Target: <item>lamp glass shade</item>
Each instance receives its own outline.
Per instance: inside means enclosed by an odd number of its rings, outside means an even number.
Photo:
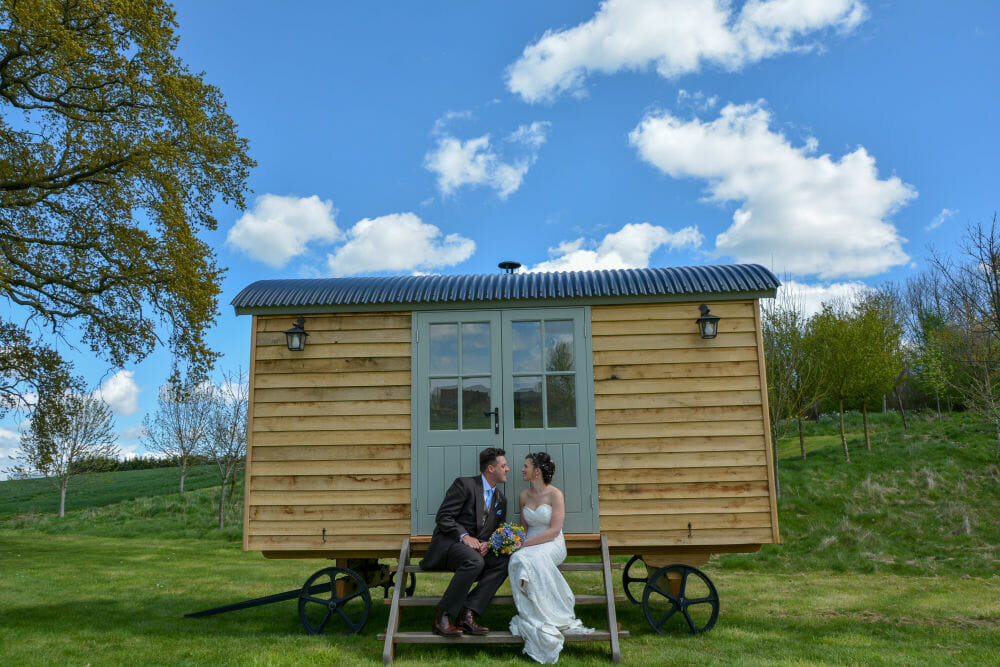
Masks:
[[[710,314],[710,309],[703,303],[699,308],[702,315],[696,321],[699,327],[699,333],[703,339],[710,339],[715,338],[718,332],[718,322],[721,318],[718,316]]]
[[[307,335],[309,334],[304,330],[304,318],[299,317],[295,322],[292,328],[285,331],[287,347],[291,351],[300,351],[304,350]]]

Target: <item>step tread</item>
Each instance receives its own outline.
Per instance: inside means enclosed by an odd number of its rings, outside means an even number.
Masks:
[[[440,600],[440,596],[414,596],[400,598],[400,607],[408,607],[435,606]],[[575,596],[577,605],[601,605],[606,604],[607,600],[605,596],[600,594],[584,594]],[[491,600],[490,604],[501,605],[514,605],[513,596],[496,596]],[[621,602],[626,600],[625,595],[615,595],[615,602]],[[391,605],[391,598],[384,598],[384,605]]]
[[[483,636],[464,635],[457,637],[443,637],[431,632],[397,632],[394,637],[394,643],[406,643],[410,644],[423,643],[459,643],[482,644],[516,644],[523,643],[523,639],[508,632],[495,631]],[[591,634],[568,634],[564,636],[566,642],[601,642],[610,640],[611,634],[608,630],[596,630]],[[620,630],[617,635],[621,638],[626,638],[630,636],[628,630]],[[377,635],[380,641],[385,641],[385,633]]]

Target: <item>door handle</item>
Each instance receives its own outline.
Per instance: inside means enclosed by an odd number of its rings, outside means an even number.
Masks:
[[[500,430],[499,415],[499,408],[495,407],[492,411],[484,411],[483,415],[488,417],[492,415],[494,419],[494,430],[495,434],[499,434]]]

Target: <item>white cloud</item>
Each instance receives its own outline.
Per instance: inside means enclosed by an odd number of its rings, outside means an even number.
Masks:
[[[694,0],[667,2],[660,0],[605,0],[591,20],[566,30],[546,32],[537,42],[526,47],[518,60],[507,69],[506,78],[508,88],[528,102],[548,101],[564,93],[584,95],[583,83],[588,75],[595,72],[610,74],[623,70],[642,70],[652,65],[662,77],[675,77],[700,70],[706,64],[734,71],[745,65],[786,52],[809,50],[815,45],[803,39],[806,35],[828,29],[848,32],[864,20],[867,11],[861,0],[748,0],[737,14],[728,0]]]
[[[566,242],[549,250],[552,259],[531,267],[528,271],[565,271],[598,270],[630,268],[644,268],[649,266],[650,255],[664,245],[672,250],[688,248],[698,248],[704,239],[695,227],[686,227],[676,232],[645,222],[625,224],[618,232],[608,234],[593,250],[583,247],[588,243],[582,238]]]
[[[139,425],[133,426],[122,429],[119,434],[120,440],[129,441],[139,441],[145,434],[145,429],[141,424]]]
[[[839,301],[848,302],[853,302],[856,295],[868,291],[870,287],[858,281],[838,282],[826,285],[801,283],[794,281],[784,281],[779,289],[782,297],[788,298],[799,307],[800,311],[808,317],[820,312],[823,303],[830,303]]]
[[[793,146],[785,136],[770,129],[771,114],[759,105],[725,106],[716,121],[683,120],[666,113],[646,117],[628,137],[644,160],[674,178],[692,177],[706,180],[710,200],[740,202],[731,227],[716,237],[716,251],[746,262],[756,262],[798,275],[817,275],[822,278],[872,276],[909,260],[902,247],[904,240],[887,218],[918,193],[897,177],[880,180],[873,157],[862,146],[834,161],[828,154],[813,155],[819,143],[812,137],[801,147]]]
[[[133,414],[138,411],[138,397],[141,391],[134,379],[134,371],[120,370],[109,378],[94,392],[94,396],[102,400],[109,405],[115,414],[125,416]]]
[[[254,209],[245,213],[230,230],[226,242],[254,258],[276,268],[284,266],[291,258],[305,253],[307,244],[314,241],[335,242],[343,236],[335,221],[336,212],[330,201],[323,201],[316,195],[304,198],[266,194],[257,198]]]
[[[931,231],[941,226],[945,222],[956,214],[958,210],[952,210],[944,207],[941,211],[930,224],[925,227],[925,231]]]
[[[486,186],[495,189],[502,200],[518,189],[530,167],[537,159],[539,149],[545,143],[551,123],[538,121],[520,127],[506,138],[506,143],[518,153],[515,157],[506,159],[501,150],[492,145],[489,134],[464,141],[454,136],[444,133],[444,125],[439,118],[432,133],[438,137],[436,148],[425,155],[424,167],[436,174],[438,187],[442,194],[449,195],[462,186]]]
[[[330,271],[335,277],[365,272],[427,269],[454,265],[469,258],[475,251],[475,242],[456,234],[449,234],[443,237],[439,227],[423,222],[416,214],[408,212],[361,220],[348,231],[348,242],[327,258]]]

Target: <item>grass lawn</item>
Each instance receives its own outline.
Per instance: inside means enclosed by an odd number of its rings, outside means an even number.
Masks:
[[[636,664],[744,663],[755,664],[1000,664],[1000,477],[989,431],[962,415],[950,415],[942,422],[913,415],[910,430],[903,432],[895,415],[873,415],[873,452],[866,451],[856,415],[849,419],[852,464],[844,465],[834,420],[808,424],[807,459],[801,460],[797,438],[778,443],[783,494],[779,506],[783,545],[766,545],[759,554],[717,556],[704,568],[719,589],[722,613],[712,632],[695,638],[681,631],[664,636],[652,634],[638,606],[619,602],[617,616],[632,637],[622,641],[622,662]],[[328,561],[270,560],[239,550],[241,506],[227,510],[227,529],[216,529],[217,486],[190,491],[181,498],[160,486],[138,498],[128,478],[108,477],[93,497],[121,501],[71,510],[63,520],[33,509],[0,518],[0,664],[146,664],[201,663],[282,664],[325,663],[380,664],[381,646],[375,636],[386,627],[387,607],[377,603],[361,636],[303,634],[294,600],[202,619],[183,619],[185,613],[297,588]],[[397,649],[398,664],[442,663],[533,664],[514,647],[402,646]],[[563,664],[608,664],[608,645],[571,644],[562,655]],[[432,609],[403,610],[401,630],[425,630],[430,623]],[[599,574],[567,573],[577,593],[600,593]],[[419,575],[417,594],[441,594],[448,575]],[[513,608],[496,606],[483,619],[491,627],[504,630]],[[607,627],[604,609],[580,607],[577,612],[588,626]],[[7,483],[0,483],[0,499],[11,498]]]

